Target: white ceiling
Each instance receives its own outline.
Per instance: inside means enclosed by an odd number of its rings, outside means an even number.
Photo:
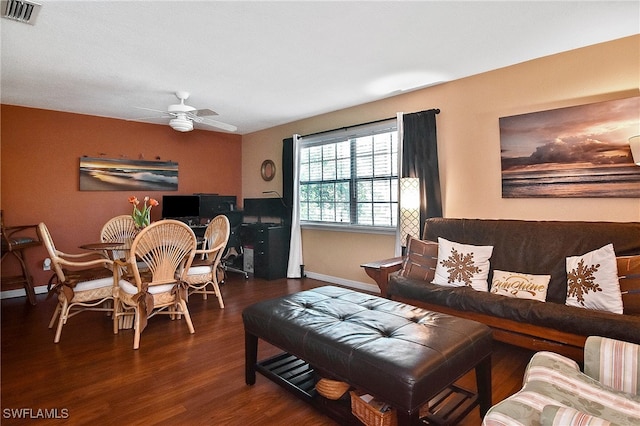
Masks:
[[[236,125],[241,135],[296,120],[387,97],[400,88],[423,86],[448,81],[568,50],[640,33],[640,1],[467,1],[287,1],[44,1],[34,26],[1,18],[1,103],[123,119],[134,119],[150,115],[136,106],[163,110],[178,101],[172,93],[179,89],[192,92],[188,104],[217,111],[217,120]]]

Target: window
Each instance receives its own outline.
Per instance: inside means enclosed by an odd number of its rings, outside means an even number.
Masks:
[[[396,227],[398,211],[398,145],[396,123],[394,119],[362,126],[323,133],[302,138],[300,156],[300,218],[303,223],[328,224],[333,225],[392,228]]]

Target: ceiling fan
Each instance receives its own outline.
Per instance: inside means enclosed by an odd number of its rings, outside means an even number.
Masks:
[[[184,132],[192,131],[194,122],[231,132],[237,131],[237,127],[207,117],[218,115],[217,113],[209,109],[199,109],[185,104],[185,100],[189,98],[190,93],[185,91],[178,91],[174,94],[181,102],[178,104],[169,105],[166,111],[157,110],[148,108],[138,107],[140,109],[157,112],[162,114],[161,116],[140,118],[141,119],[147,119],[163,117],[170,117],[169,126],[177,131]]]

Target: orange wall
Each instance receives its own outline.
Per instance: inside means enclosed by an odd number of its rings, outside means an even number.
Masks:
[[[126,198],[134,194],[140,199],[147,195],[161,201],[163,192],[79,191],[79,160],[81,156],[113,158],[122,158],[154,160],[158,155],[162,161],[173,161],[179,164],[179,182],[178,191],[165,192],[170,195],[200,193],[216,193],[241,197],[242,185],[241,163],[242,159],[241,136],[223,133],[198,130],[186,133],[177,132],[164,125],[157,125],[44,110],[1,105],[1,205],[6,225],[46,223],[59,250],[78,253],[78,245],[98,240],[101,227],[111,217],[132,212]],[[45,285],[52,273],[42,271],[42,261],[47,255],[43,247],[27,251],[27,259],[37,285]],[[3,276],[16,268],[14,260],[8,258],[2,264]],[[161,205],[152,211],[152,221],[160,218],[161,210]]]

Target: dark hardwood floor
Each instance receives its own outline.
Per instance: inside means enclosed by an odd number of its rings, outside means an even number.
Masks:
[[[63,329],[60,344],[53,344],[54,331],[46,328],[55,306],[54,298],[45,301],[45,295],[38,295],[38,306],[32,307],[22,298],[1,300],[1,423],[5,425],[22,424],[106,424],[147,425],[162,424],[217,425],[278,425],[282,424],[337,425],[332,420],[260,374],[254,387],[244,384],[244,338],[241,314],[243,308],[257,301],[327,284],[309,279],[268,281],[257,279],[244,280],[241,275],[231,274],[222,288],[226,309],[220,309],[214,297],[204,302],[199,294],[190,297],[189,306],[196,332],[190,335],[183,320],[171,321],[166,315],[152,318],[142,336],[139,350],[132,350],[133,332],[127,329],[114,336],[109,318],[98,312],[86,312],[70,319]],[[520,388],[524,369],[532,353],[522,349],[496,343],[493,359],[493,403],[500,401]],[[277,348],[260,341],[259,359],[280,353]],[[477,407],[460,425],[480,425],[480,418]],[[470,372],[457,383],[467,388],[475,390],[475,377]],[[51,414],[66,418],[42,419]],[[30,419],[17,419],[18,412]]]

